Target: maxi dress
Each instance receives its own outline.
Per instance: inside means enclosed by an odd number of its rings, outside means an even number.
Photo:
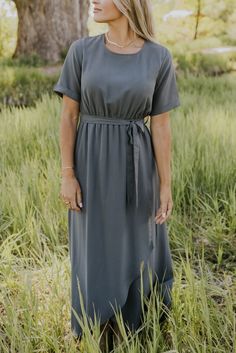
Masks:
[[[82,315],[82,304],[88,318],[93,320],[100,318],[100,325],[109,319],[115,321],[115,310],[119,307],[126,325],[131,329],[137,329],[140,324],[142,309],[140,293],[142,288],[144,296],[150,295],[150,277],[147,270],[152,271],[154,282],[158,281],[158,293],[167,307],[171,308],[171,291],[174,279],[172,262],[166,223],[156,224],[154,218],[160,205],[159,190],[159,175],[150,132],[144,118],[159,119],[157,115],[168,111],[180,105],[175,72],[170,51],[165,46],[146,39],[143,47],[136,53],[116,53],[106,47],[104,33],[93,36],[87,36],[73,41],[69,48],[61,70],[60,77],[52,89],[60,98],[65,95],[78,102],[80,107],[79,119],[74,150],[74,170],[81,187],[83,207],[81,213],[68,208],[68,235],[71,266],[71,328],[74,336],[81,336],[82,328],[80,324]],[[144,281],[141,289],[141,273]]]

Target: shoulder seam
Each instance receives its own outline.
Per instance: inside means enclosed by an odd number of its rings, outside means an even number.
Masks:
[[[81,60],[81,64],[79,58],[75,55],[75,59],[78,65],[81,66],[82,66],[84,48],[84,37],[80,37],[82,38],[76,39],[76,40],[72,42],[72,44],[76,49],[76,44],[79,42],[81,42],[81,49],[82,53],[81,58],[82,56]],[[77,53],[75,51],[75,54]]]

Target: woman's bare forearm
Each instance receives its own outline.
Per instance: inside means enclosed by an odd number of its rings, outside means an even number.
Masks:
[[[61,121],[60,128],[60,144],[61,162],[61,166],[62,168],[67,167],[73,167],[74,163],[73,153],[74,149],[75,142],[76,132],[77,123],[76,122],[69,119],[64,119],[64,117]],[[62,169],[64,174],[69,175],[74,175],[74,170],[70,168],[66,169]]]
[[[69,104],[67,98],[65,98],[65,102],[68,104],[64,104],[62,110],[60,126],[60,148],[61,160],[62,176],[74,176],[74,169],[71,168],[63,169],[65,167],[74,167],[74,151],[76,134],[77,130],[78,118],[78,105],[73,102],[69,99]]]
[[[153,118],[153,121],[151,121],[150,128],[154,150],[155,157],[158,169],[160,180],[160,185],[170,187],[171,185],[171,131],[169,119],[168,115],[166,114],[166,118],[158,117]],[[154,119],[160,119],[159,120]]]

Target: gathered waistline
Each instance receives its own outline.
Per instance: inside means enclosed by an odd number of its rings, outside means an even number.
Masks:
[[[131,123],[132,122],[143,122],[146,126],[147,120],[145,123],[145,116],[144,118],[134,119],[129,119],[115,118],[110,116],[96,115],[87,114],[81,113],[80,116],[80,121],[83,122],[83,121],[97,123],[107,123],[120,124],[124,124],[126,125]]]
[[[128,138],[127,152],[126,171],[126,198],[127,204],[130,204],[133,200],[135,194],[136,208],[139,204],[138,191],[139,170],[140,140],[140,135],[145,134],[146,123],[143,118],[141,119],[120,119],[109,117],[97,115],[82,114],[80,117],[80,121],[82,122],[100,124],[110,124],[127,125],[126,130]]]

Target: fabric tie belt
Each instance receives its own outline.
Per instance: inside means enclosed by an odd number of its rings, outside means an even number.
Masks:
[[[139,200],[138,197],[138,177],[139,159],[140,137],[140,133],[144,134],[146,124],[143,119],[133,120],[129,120],[107,117],[96,115],[92,115],[84,114],[80,113],[80,121],[93,122],[91,123],[114,124],[123,124],[127,125],[128,145],[127,153],[126,172],[126,198],[128,205],[133,201],[134,193],[135,195],[136,207],[138,207]],[[135,194],[134,192],[133,187],[135,186]]]

